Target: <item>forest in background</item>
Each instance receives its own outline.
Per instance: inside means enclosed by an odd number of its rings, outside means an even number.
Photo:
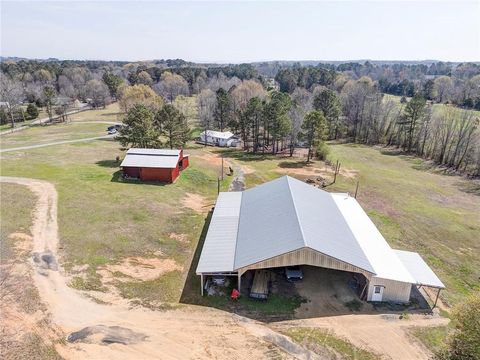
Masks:
[[[161,134],[170,133],[169,145],[181,146],[186,140],[185,110],[174,104],[177,97],[194,96],[202,129],[231,130],[242,138],[245,151],[274,153],[285,152],[292,154],[298,146],[310,148],[309,155],[324,158],[329,154],[324,141],[335,139],[367,144],[396,147],[402,152],[424,158],[451,171],[474,177],[480,176],[480,133],[479,129],[480,107],[480,67],[477,63],[407,62],[346,62],[340,63],[270,62],[232,65],[196,64],[179,59],[129,63],[125,62],[3,59],[1,63],[0,109],[0,121],[11,125],[38,117],[40,108],[51,118],[64,114],[78,103],[87,103],[93,107],[101,107],[113,101],[118,101],[131,128],[149,138],[142,140],[142,146],[158,146]],[[133,134],[124,134],[125,144],[137,145],[129,141]]]

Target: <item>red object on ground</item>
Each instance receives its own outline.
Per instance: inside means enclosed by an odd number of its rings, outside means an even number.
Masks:
[[[240,295],[240,293],[237,289],[233,289],[231,295],[231,299],[233,300],[237,300]]]

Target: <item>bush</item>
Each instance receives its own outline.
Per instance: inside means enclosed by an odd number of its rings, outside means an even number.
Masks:
[[[326,160],[328,155],[330,151],[326,143],[322,142],[315,148],[315,153],[316,157],[320,160]]]
[[[464,303],[459,305],[453,312],[453,322],[455,329],[448,341],[448,348],[438,356],[438,358],[448,360],[469,360],[480,359],[480,292],[479,292],[469,297]]]
[[[34,119],[38,117],[39,113],[37,106],[34,103],[30,103],[27,107],[26,111],[30,119]]]

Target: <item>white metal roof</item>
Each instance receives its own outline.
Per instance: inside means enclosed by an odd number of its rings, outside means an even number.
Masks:
[[[393,250],[399,259],[414,279],[417,285],[422,285],[439,288],[445,288],[444,284],[441,281],[426,263],[418,253],[414,252],[405,251],[399,250]]]
[[[428,266],[423,262],[426,269],[424,275],[420,262],[416,261],[412,271],[389,245],[356,200],[347,194],[329,193],[298,180],[285,176],[240,193],[221,193],[218,199],[199,262],[197,273],[235,271],[243,267],[299,249],[307,247],[370,272],[377,277],[416,284],[424,276],[431,280],[433,275],[439,281]]]
[[[207,136],[208,136],[221,139],[229,139],[235,135],[233,133],[229,131],[225,132],[216,131],[212,130],[206,130]],[[199,135],[205,135],[205,131],[204,131]]]
[[[197,268],[196,273],[221,272],[229,272],[233,271],[235,251],[235,245],[237,241],[237,235],[241,201],[242,197],[242,192],[223,192],[219,194],[211,220]]]
[[[373,273],[374,270],[347,225],[330,194],[290,177],[286,176],[245,191],[242,201],[240,216],[240,222],[236,249],[235,264],[236,269],[291,251],[307,247],[328,255],[340,260],[359,267]]]
[[[134,148],[130,148],[127,152],[125,157],[120,166],[121,167],[135,167],[158,168],[175,168],[178,163],[181,150],[161,149],[152,149]]]

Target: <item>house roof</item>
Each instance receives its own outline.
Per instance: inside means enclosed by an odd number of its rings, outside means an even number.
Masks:
[[[204,135],[205,133],[206,132],[208,136],[221,139],[229,139],[235,135],[233,133],[229,131],[225,132],[216,131],[212,130],[207,130],[205,131],[204,131],[199,135]]]
[[[445,288],[444,284],[441,281],[421,257],[418,253],[407,251],[397,250],[393,250],[402,263],[412,276],[414,278],[416,285],[422,285],[439,288]]]
[[[158,168],[175,168],[178,163],[181,151],[182,150],[160,149],[154,149],[134,148],[130,148],[127,152],[125,157],[120,166],[121,167],[135,167]]]
[[[391,248],[373,223],[355,199],[346,194],[329,193],[287,176],[275,180],[245,191],[233,200],[228,201],[230,223],[226,224],[224,216],[226,206],[224,193],[220,194],[210,225],[197,269],[197,273],[223,271],[235,271],[243,267],[303,248],[309,248],[362,269],[377,277],[411,283],[417,283],[416,279]],[[229,234],[222,243],[221,232]],[[221,254],[214,248],[221,246]],[[217,220],[217,208],[219,212],[218,218],[223,221]]]

